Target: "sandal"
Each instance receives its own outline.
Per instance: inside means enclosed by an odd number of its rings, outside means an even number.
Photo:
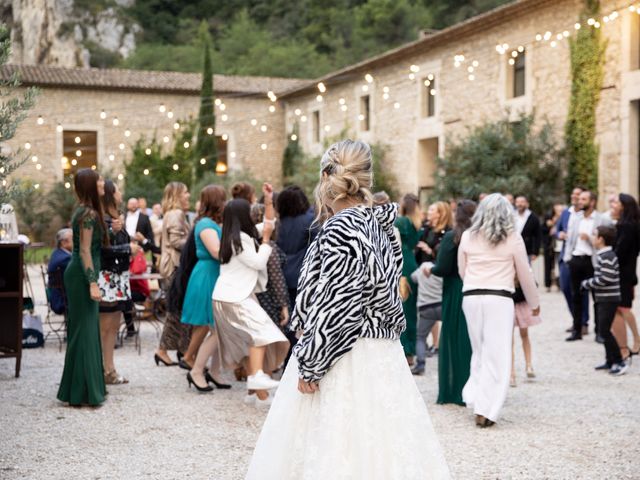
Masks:
[[[122,376],[118,374],[116,370],[112,371],[104,374],[104,378],[105,384],[110,385],[114,385],[125,384],[129,383],[129,380]]]

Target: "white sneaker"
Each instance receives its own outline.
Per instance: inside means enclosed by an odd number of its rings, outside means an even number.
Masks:
[[[256,408],[257,407],[268,407],[272,404],[273,400],[273,396],[269,395],[266,399],[262,400],[256,396],[255,403]]]
[[[629,367],[624,361],[618,364],[614,364],[609,371],[609,374],[616,376],[620,376],[625,374]]]
[[[247,390],[266,390],[273,389],[278,387],[279,383],[278,381],[272,379],[261,370],[259,370],[255,375],[251,375],[247,377]]]

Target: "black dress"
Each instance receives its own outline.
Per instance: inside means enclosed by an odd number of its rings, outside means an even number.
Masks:
[[[627,308],[631,308],[634,297],[634,288],[638,281],[636,273],[637,258],[640,251],[640,224],[636,223],[625,223],[617,223],[617,233],[615,246],[614,250],[618,258],[620,269],[620,280],[621,298],[620,307]]]

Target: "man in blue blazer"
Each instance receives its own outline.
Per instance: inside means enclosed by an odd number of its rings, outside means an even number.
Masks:
[[[48,273],[50,277],[58,271],[61,280],[68,263],[70,262],[73,248],[73,242],[72,229],[65,228],[58,231],[56,235],[56,244],[57,248],[52,253],[48,266]],[[58,314],[63,314],[65,310],[64,292],[63,288],[50,288],[49,291],[50,304],[53,311]],[[49,281],[51,282],[51,277]]]

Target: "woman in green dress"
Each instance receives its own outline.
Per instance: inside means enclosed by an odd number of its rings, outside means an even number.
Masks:
[[[76,210],[72,218],[73,240],[73,251],[71,260],[64,274],[64,283],[68,299],[67,338],[68,342],[63,373],[57,396],[58,399],[73,406],[86,405],[98,406],[104,401],[106,392],[103,371],[103,364],[100,339],[98,306],[101,296],[97,281],[100,268],[100,246],[108,243],[100,199],[104,192],[104,181],[96,171],[89,169],[79,170],[74,179],[74,186],[80,205]]]
[[[411,275],[418,267],[415,256],[415,249],[421,235],[422,214],[418,197],[413,194],[406,194],[402,199],[400,215],[395,222],[395,226],[399,231],[402,248],[403,264],[401,283],[401,294],[404,300],[402,305],[406,321],[406,329],[400,338],[406,356],[410,365],[412,365],[416,350],[417,298],[417,286],[411,279]]]
[[[437,403],[441,404],[452,403],[464,406],[462,398],[462,390],[469,377],[471,356],[472,352],[468,334],[466,321],[462,308],[462,288],[463,284],[458,272],[457,254],[459,242],[463,232],[471,226],[471,219],[475,211],[476,205],[474,201],[464,200],[458,203],[455,215],[455,228],[445,234],[440,243],[436,263],[427,272],[443,278],[442,323],[439,344],[438,366],[439,374],[439,391]]]

